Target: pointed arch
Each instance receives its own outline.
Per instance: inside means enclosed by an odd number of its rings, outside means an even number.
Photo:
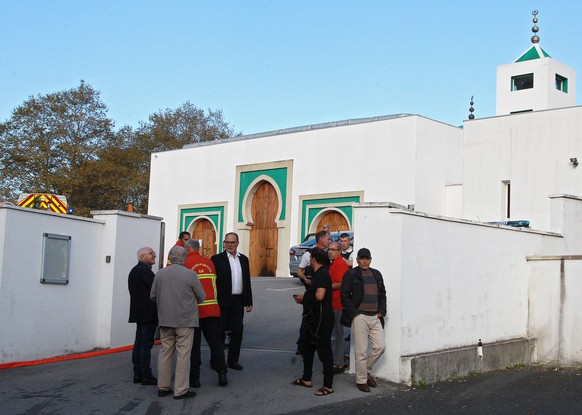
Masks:
[[[247,188],[242,200],[242,218],[244,223],[251,226],[254,222],[252,211],[252,202],[257,191],[261,186],[265,182],[269,183],[273,188],[277,196],[277,210],[275,219],[278,223],[282,213],[283,201],[282,194],[276,181],[272,177],[263,174],[254,179]]]
[[[252,198],[249,202],[250,206],[250,219],[251,227],[250,231],[249,250],[250,270],[252,276],[275,276],[277,268],[278,240],[278,232],[277,219],[280,212],[280,199],[273,184],[267,180],[259,180],[253,188],[252,193]]]
[[[314,219],[311,226],[316,228],[311,231],[316,232],[323,229],[324,224],[330,224],[330,232],[335,232],[347,230],[350,230],[349,220],[345,213],[340,210],[336,208],[329,208],[321,211]]]
[[[218,252],[217,239],[217,231],[211,219],[206,216],[198,216],[190,225],[189,230],[192,239],[197,239],[201,241],[200,254],[208,258],[209,258]]]

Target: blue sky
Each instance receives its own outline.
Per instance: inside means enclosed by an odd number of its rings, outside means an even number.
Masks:
[[[236,130],[247,134],[331,121],[400,113],[414,113],[458,126],[467,118],[470,96],[475,95],[476,118],[495,115],[495,82],[497,65],[512,62],[531,46],[532,9],[539,9],[540,45],[556,60],[582,71],[581,35],[582,1],[519,0],[463,1],[329,1],[325,0],[247,1],[123,1],[119,0],[33,1],[0,0],[0,120],[9,119],[12,110],[28,97],[76,87],[82,79],[99,91],[117,128],[127,125],[136,126],[157,110],[176,107],[188,100],[202,109],[222,109],[225,118]]]

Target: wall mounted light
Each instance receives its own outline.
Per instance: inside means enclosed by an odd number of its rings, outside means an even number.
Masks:
[[[570,158],[570,163],[571,163],[573,167],[577,167],[579,163],[576,157],[572,157],[574,158]]]

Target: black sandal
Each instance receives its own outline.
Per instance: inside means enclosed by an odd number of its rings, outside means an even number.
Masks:
[[[322,387],[316,391],[315,396],[325,396],[334,393],[334,390],[326,387]]]
[[[292,384],[294,385],[301,386],[308,388],[312,388],[314,386],[308,382],[310,382],[311,381],[306,381],[301,378],[296,378],[298,379],[293,380]]]

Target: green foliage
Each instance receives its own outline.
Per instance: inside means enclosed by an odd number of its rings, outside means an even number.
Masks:
[[[525,363],[520,362],[515,364],[510,364],[506,365],[505,369],[520,369],[525,367],[526,366]]]
[[[128,202],[132,202],[136,211],[146,213],[149,188],[149,173],[151,153],[181,148],[186,144],[230,138],[236,134],[223,118],[221,110],[205,112],[187,101],[175,110],[165,109],[151,115],[148,122],[142,122],[136,130],[126,126],[115,132],[113,121],[107,117],[107,107],[100,99],[100,93],[82,81],[78,87],[42,96],[31,97],[13,111],[12,116],[5,122],[0,124],[0,199],[16,200],[20,193],[44,192],[65,195],[77,215],[88,216],[91,210],[111,210],[124,209]]]
[[[415,388],[420,389],[426,388],[428,386],[428,382],[426,380],[422,379],[420,379],[420,380],[412,382],[412,386]]]
[[[0,184],[1,198],[16,199],[19,193],[42,192],[63,194],[68,197],[69,201],[82,206],[84,201],[77,198],[78,189],[83,185],[82,172],[89,163],[97,159],[99,149],[107,146],[113,134],[113,123],[106,115],[106,106],[100,101],[99,93],[82,81],[78,87],[42,96],[31,97],[13,111],[11,118],[3,124],[0,130]]]
[[[167,109],[158,111],[150,116],[148,122],[142,122],[136,131],[126,126],[117,134],[122,152],[134,176],[125,178],[130,181],[127,188],[132,190],[123,195],[124,204],[130,201],[134,204],[134,209],[139,212],[147,212],[149,187],[149,174],[151,153],[182,148],[187,144],[226,139],[237,135],[227,122],[223,120],[222,112],[210,110],[206,113],[187,101],[175,110]],[[118,163],[116,154],[107,154],[99,161],[106,165]]]
[[[159,111],[149,116],[149,122],[141,123],[135,138],[139,147],[147,149],[151,152],[157,152],[181,148],[187,144],[218,140],[219,139],[227,139],[235,135],[234,131],[223,119],[222,112],[209,110],[207,114],[188,101],[175,110],[167,109]]]
[[[451,374],[447,379],[448,381],[455,382],[459,382],[464,380],[464,378],[463,377],[456,374]]]

